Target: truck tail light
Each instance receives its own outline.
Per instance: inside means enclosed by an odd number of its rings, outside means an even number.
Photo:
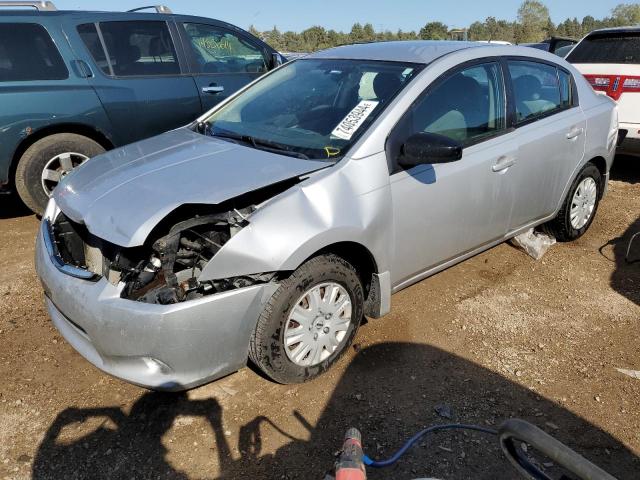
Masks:
[[[640,76],[606,75],[598,75],[586,74],[585,77],[591,85],[594,90],[604,92],[610,97],[617,101],[623,93],[640,92]]]

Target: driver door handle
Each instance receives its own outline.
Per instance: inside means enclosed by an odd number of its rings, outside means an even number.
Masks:
[[[224,91],[224,87],[222,86],[210,86],[201,88],[203,93],[212,94],[216,94]]]
[[[505,170],[514,165],[516,162],[515,158],[510,156],[501,156],[491,168],[493,172],[500,172]]]
[[[574,139],[580,136],[584,131],[584,129],[580,127],[581,128],[574,127],[566,134],[566,138],[570,140]]]

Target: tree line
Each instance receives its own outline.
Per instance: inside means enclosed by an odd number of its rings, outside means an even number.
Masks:
[[[300,32],[287,31],[282,33],[275,25],[271,30],[260,32],[253,26],[249,27],[250,32],[262,39],[277,50],[284,52],[310,52],[344,44],[380,41],[425,39],[430,40],[462,39],[465,35],[470,41],[485,40],[498,40],[519,43],[539,42],[552,36],[564,36],[578,39],[595,29],[640,24],[640,4],[621,4],[612,9],[610,16],[598,20],[589,15],[580,20],[576,17],[567,19],[557,25],[552,22],[548,8],[539,0],[525,0],[519,8],[516,21],[500,20],[490,16],[483,21],[477,21],[463,29],[450,29],[448,25],[438,21],[427,22],[419,31],[376,31],[371,23],[363,24],[355,23],[349,32],[342,32],[320,26],[313,26]]]

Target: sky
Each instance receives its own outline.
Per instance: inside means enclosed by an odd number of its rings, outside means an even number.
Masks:
[[[354,22],[371,23],[376,30],[418,30],[429,21],[441,21],[451,28],[468,26],[474,21],[493,16],[498,19],[515,20],[521,0],[448,0],[297,0],[238,0],[232,1],[210,0],[206,1],[188,0],[52,0],[59,9],[112,10],[122,11],[141,6],[163,2],[176,13],[193,14],[223,20],[246,29],[252,24],[260,31],[271,29],[275,25],[282,31],[290,30],[297,31],[316,25],[329,29],[349,31]],[[612,8],[621,3],[638,3],[621,0],[583,0],[579,1],[557,0],[548,0],[544,2],[549,9],[552,20],[557,24],[569,17],[581,19],[588,14],[596,18],[608,16]]]

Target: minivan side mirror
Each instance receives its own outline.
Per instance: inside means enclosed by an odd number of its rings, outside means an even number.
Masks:
[[[463,145],[457,141],[442,135],[424,132],[415,134],[409,137],[402,146],[398,162],[403,168],[409,168],[423,164],[446,163],[456,161],[462,158]]]
[[[272,53],[271,60],[271,68],[273,69],[283,64],[283,57],[278,53]]]

